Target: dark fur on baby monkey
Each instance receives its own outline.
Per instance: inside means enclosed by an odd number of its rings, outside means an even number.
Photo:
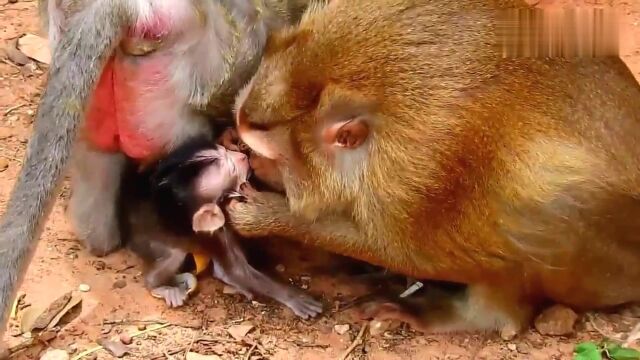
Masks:
[[[242,184],[246,183],[249,168],[247,157],[241,153],[228,150],[202,137],[186,143],[140,174],[133,169],[124,178],[121,205],[123,235],[128,247],[145,260],[149,268],[145,274],[145,285],[152,293],[165,299],[167,305],[174,307],[183,305],[188,296],[188,290],[177,283],[176,276],[182,271],[188,253],[207,253],[212,259],[213,276],[234,287],[249,298],[256,294],[270,297],[292,309],[295,314],[303,318],[314,317],[322,311],[322,305],[303,291],[277,282],[252,267],[248,262],[235,234],[225,223],[225,216],[218,204],[237,192]]]

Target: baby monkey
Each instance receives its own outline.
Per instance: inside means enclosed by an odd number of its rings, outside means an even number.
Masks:
[[[120,206],[122,234],[127,246],[145,261],[148,267],[144,277],[145,285],[154,296],[163,298],[170,307],[182,306],[195,286],[195,276],[184,272],[187,255],[192,254],[196,262],[196,271],[205,267],[198,263],[198,254],[205,254],[211,259],[214,277],[235,288],[250,299],[256,294],[272,298],[292,309],[295,314],[306,319],[322,313],[322,304],[301,290],[279,283],[255,269],[249,264],[234,232],[226,223],[222,203],[235,195],[239,196],[240,187],[248,186],[247,180],[250,170],[248,158],[243,153],[229,150],[204,138],[190,141],[179,147],[167,156],[140,172],[132,167],[123,178]]]

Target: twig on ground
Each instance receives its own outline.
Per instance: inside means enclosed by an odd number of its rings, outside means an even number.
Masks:
[[[633,329],[630,331],[625,340],[623,345],[624,347],[628,347],[633,344],[636,340],[640,339],[640,321],[639,323],[635,325]]]
[[[166,358],[170,360],[173,360],[174,359],[172,355],[173,354],[169,354],[166,349],[163,349],[163,353]],[[186,355],[185,356],[186,358]]]
[[[352,343],[338,359],[341,360],[346,360],[356,347],[364,343],[363,337],[365,332],[368,327],[368,323],[364,323],[361,328],[360,331]]]
[[[5,148],[0,146],[0,152],[2,152],[0,155],[2,157],[6,158],[6,159],[14,161],[20,164],[24,163],[22,161],[22,160],[14,156],[6,154],[7,152],[8,154],[9,150]]]
[[[8,349],[10,354],[14,354],[22,350],[26,349],[35,344],[36,344],[36,337],[32,337]]]
[[[26,295],[25,293],[20,293],[16,298],[13,304],[11,309],[10,316],[11,319],[15,319],[17,315],[17,311],[20,301],[22,301]]]
[[[254,350],[255,350],[257,346],[258,345],[254,343],[250,349],[248,351],[245,357],[245,360],[250,360],[250,358]]]
[[[194,323],[180,322],[172,322],[165,320],[135,320],[119,319],[114,320],[103,320],[100,324],[93,324],[97,326],[106,325],[127,325],[150,324],[157,324],[174,326],[178,327],[194,329],[199,330],[203,327],[201,322]]]
[[[123,268],[116,271],[118,273],[122,273],[128,270],[137,267],[134,265],[128,265]]]
[[[167,351],[165,351],[165,353],[152,356],[147,359],[152,360],[156,360],[160,359],[167,358],[167,354],[170,355],[174,355],[179,353],[186,350],[185,349],[184,347],[181,347],[179,348]]]
[[[317,348],[326,349],[330,347],[330,345],[324,344],[310,344],[304,343],[300,341],[297,341],[293,342],[296,346],[304,348]]]
[[[188,353],[190,352],[197,338],[201,335],[201,331],[195,331],[193,335],[191,340],[190,343],[186,349],[184,353],[184,359],[186,360],[187,354]]]
[[[6,64],[18,69],[21,69],[20,66],[17,65],[13,63],[8,60],[4,59],[0,59],[0,61],[1,61]]]
[[[19,104],[11,107],[6,110],[5,109],[4,116],[10,115],[9,114],[12,112],[20,108],[27,106],[27,104],[22,103],[24,104]]]
[[[134,333],[130,334],[131,338],[137,337],[146,333],[156,331],[174,324],[166,323],[164,324],[160,324],[156,326],[151,327],[144,330],[134,332]],[[86,350],[73,357],[71,360],[78,360],[88,355],[103,349],[105,348],[102,346],[97,346]],[[117,337],[116,337],[111,340],[119,341]]]
[[[605,338],[611,339],[620,342],[624,341],[623,340],[619,334],[611,334],[603,330],[596,325],[595,320],[594,322],[595,317],[594,315],[589,313],[587,316],[589,322],[592,326],[599,334]]]

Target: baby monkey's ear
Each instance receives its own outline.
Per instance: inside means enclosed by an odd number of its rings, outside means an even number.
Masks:
[[[199,233],[203,232],[206,233],[213,233],[217,230],[221,228],[225,223],[225,217],[221,208],[217,204],[209,203],[201,206],[199,210],[194,214],[193,218],[192,225],[194,232]]]

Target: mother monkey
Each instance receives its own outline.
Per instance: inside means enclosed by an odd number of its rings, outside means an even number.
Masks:
[[[248,202],[231,205],[230,219],[243,236],[284,236],[369,262],[415,277],[469,284],[465,298],[452,299],[448,314],[430,312],[423,320],[425,330],[495,329],[507,336],[527,326],[538,305],[550,300],[580,309],[595,309],[640,300],[640,122],[640,86],[617,55],[592,58],[503,58],[496,39],[502,6],[526,6],[518,1],[460,0],[335,0],[323,9],[307,14],[299,26],[272,36],[257,74],[237,100],[237,123],[240,135],[249,147],[278,164],[287,197],[272,193],[253,193]]]

